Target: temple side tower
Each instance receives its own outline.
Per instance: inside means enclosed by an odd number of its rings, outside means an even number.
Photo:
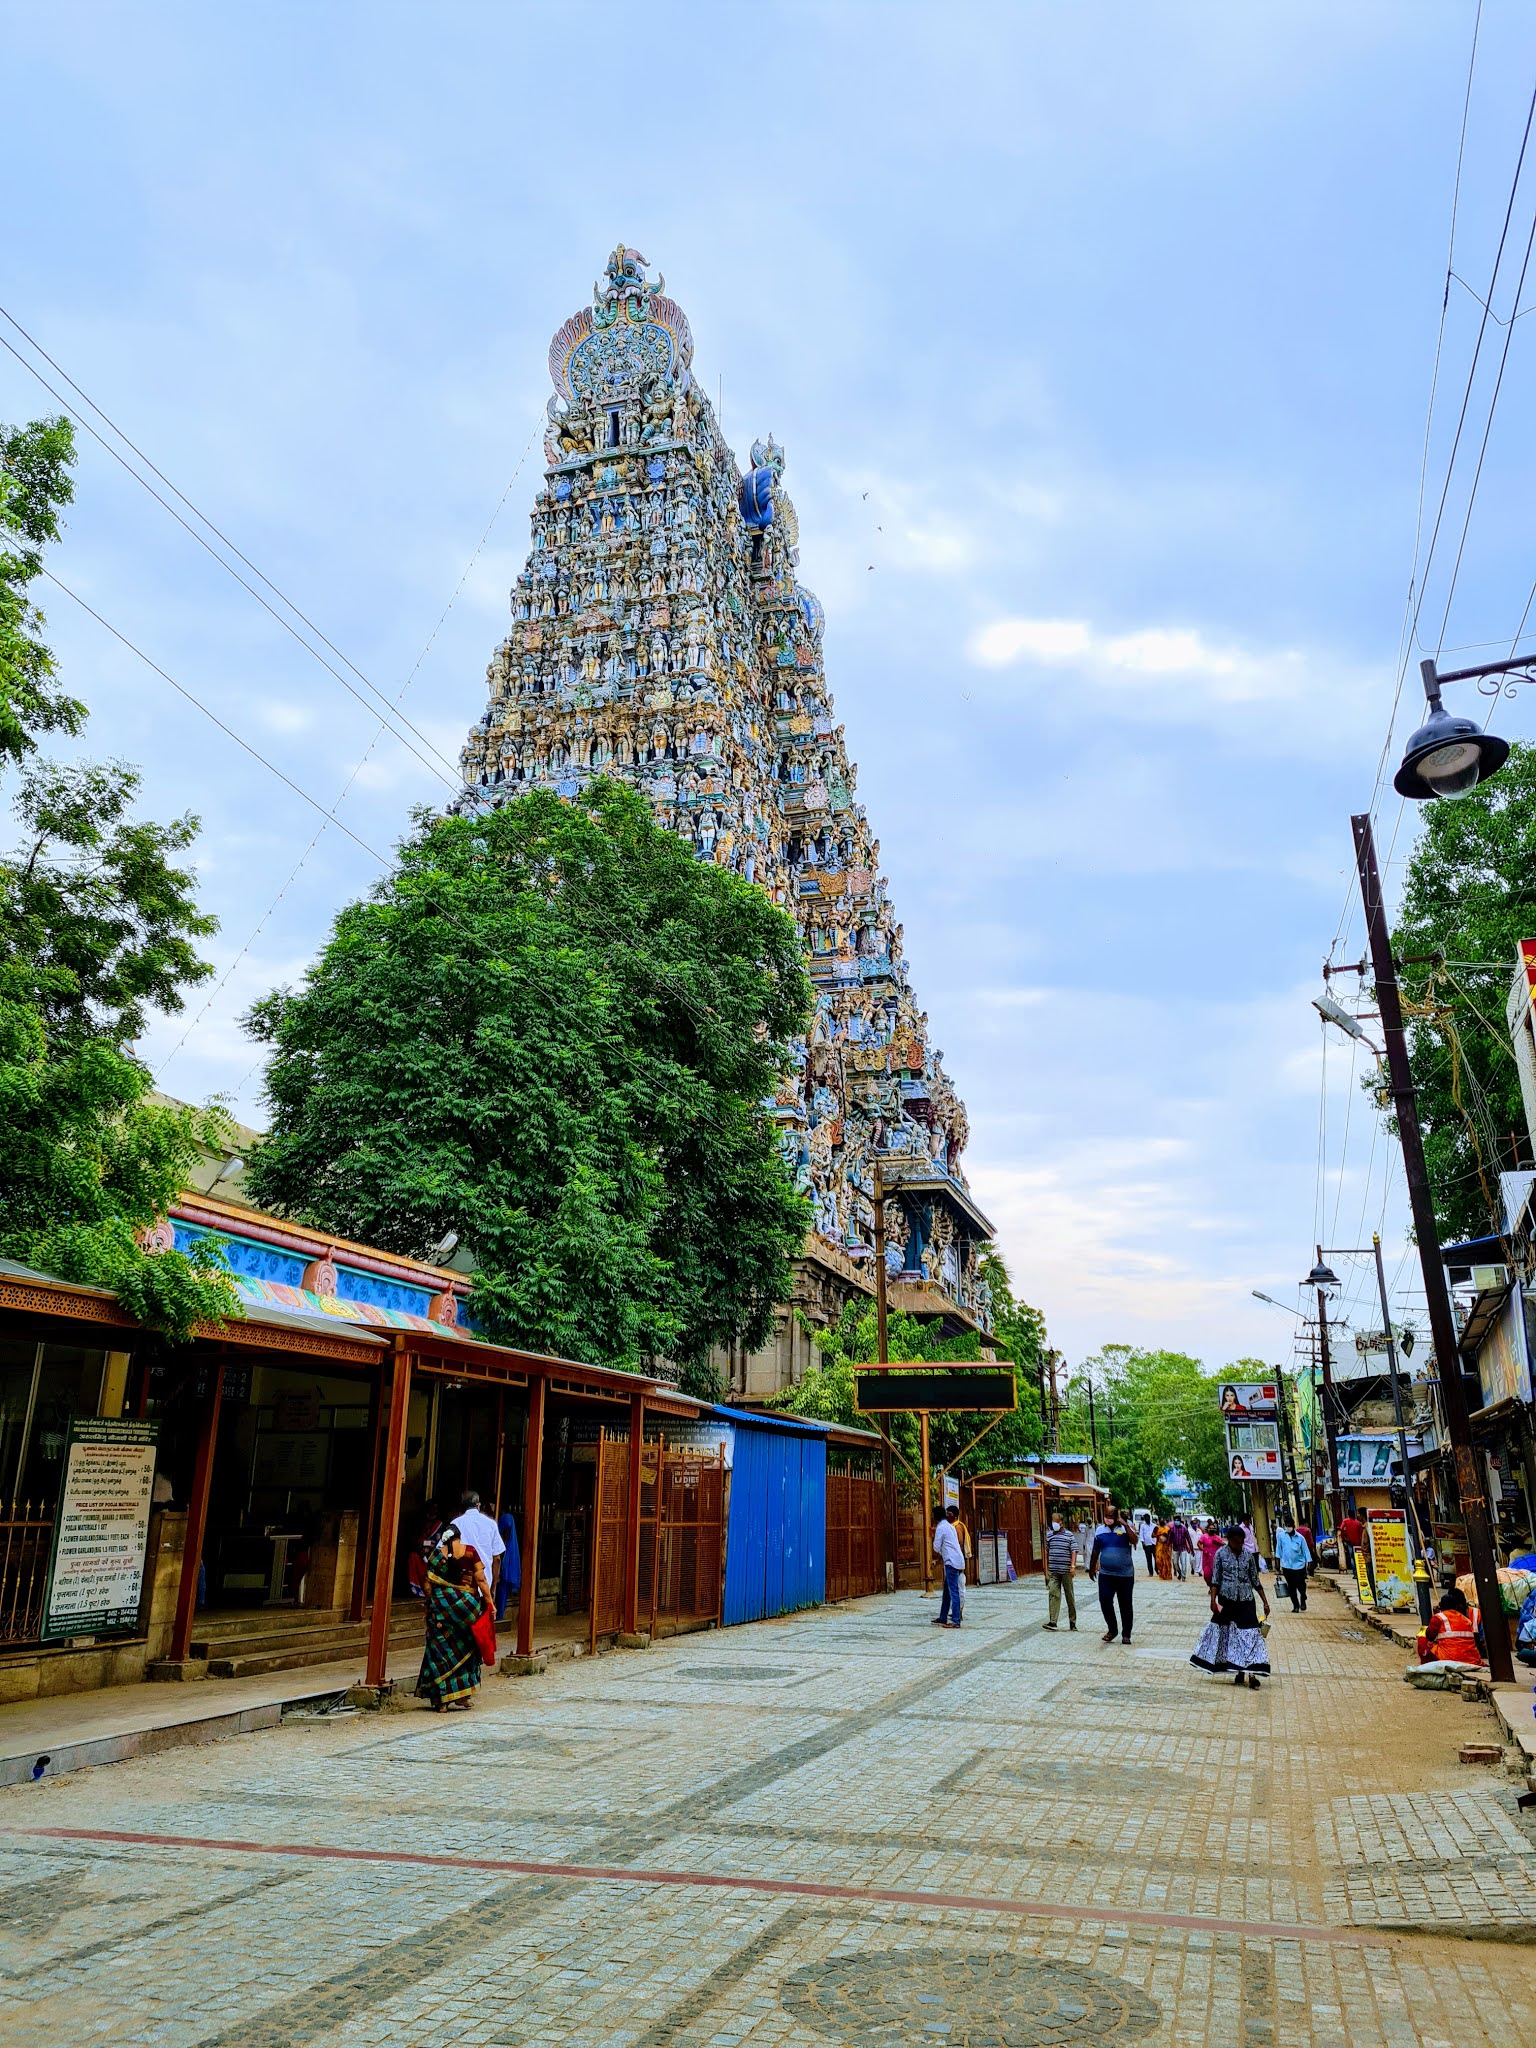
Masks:
[[[877,1155],[897,1198],[886,1205],[892,1304],[986,1332],[990,1302],[975,1261],[992,1228],[970,1198],[961,1164],[968,1121],[909,987],[901,937],[822,669],[823,608],[796,579],[798,520],[781,483],[786,457],[771,436],[754,444],[743,475],[693,374],[689,323],[634,248],[617,248],[587,308],[561,326],[551,345],[545,484],[533,507],[531,555],[512,593],[513,628],[489,664],[489,703],[461,756],[467,799],[494,802],[536,786],[573,797],[593,775],[619,775],[644,791],[661,821],[709,859],[759,885],[797,916],[818,1001],[811,1030],[773,1103],[785,1158],[814,1204],[815,1223],[798,1270],[795,1303],[823,1321],[872,1287],[871,1169]],[[768,1394],[804,1370],[805,1336],[787,1313],[777,1343],[758,1358],[721,1360],[737,1393]]]

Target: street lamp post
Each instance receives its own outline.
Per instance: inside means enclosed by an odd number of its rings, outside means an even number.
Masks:
[[[1503,1617],[1489,1507],[1471,1432],[1461,1373],[1461,1361],[1426,1164],[1370,814],[1351,817],[1374,984],[1437,1365],[1442,1409],[1451,1448],[1490,1669],[1496,1683],[1513,1682],[1512,1659]],[[1508,756],[1509,744],[1467,719],[1453,717],[1444,710],[1440,692],[1444,683],[1516,676],[1536,681],[1536,654],[1440,674],[1433,659],[1420,664],[1430,716],[1411,737],[1393,785],[1399,794],[1413,800],[1460,797],[1499,770]],[[1493,694],[1509,687],[1501,679]]]

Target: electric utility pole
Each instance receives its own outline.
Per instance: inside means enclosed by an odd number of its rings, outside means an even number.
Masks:
[[[1320,1353],[1323,1385],[1323,1420],[1329,1479],[1329,1503],[1333,1531],[1336,1537],[1342,1515],[1341,1494],[1338,1472],[1336,1432],[1336,1410],[1328,1332],[1326,1297],[1324,1289],[1320,1285],[1316,1291]],[[1317,1248],[1318,1266],[1322,1265],[1322,1250],[1320,1244]]]
[[[1368,813],[1351,817],[1378,1010],[1387,1056],[1391,1093],[1400,1139],[1439,1378],[1440,1398],[1450,1441],[1491,1675],[1496,1683],[1513,1683],[1511,1654],[1500,1594],[1490,1515],[1476,1448],[1472,1443],[1458,1343],[1423,1148],[1416,1095],[1410,1067],[1394,960],[1384,907],[1371,821]]]

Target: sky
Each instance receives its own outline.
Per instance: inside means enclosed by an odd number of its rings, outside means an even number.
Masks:
[[[1395,1154],[1312,1006],[1324,957],[1358,958],[1349,813],[1373,806],[1393,887],[1415,830],[1386,784],[1416,712],[1420,652],[1510,649],[1533,578],[1526,454],[1536,422],[1536,326],[1508,325],[1536,212],[1536,146],[1510,198],[1536,75],[1536,14],[1510,0],[1318,4],[906,4],[579,0],[556,4],[0,5],[8,71],[0,305],[336,648],[353,696],[85,434],[73,511],[51,565],[75,593],[289,780],[284,782],[58,590],[46,602],[65,681],[92,706],[85,750],[137,763],[150,816],[193,811],[217,980],[141,1043],[163,1089],[262,1121],[258,1051],[238,1022],[255,997],[301,977],[341,906],[367,889],[480,713],[538,483],[548,341],[623,239],[664,272],[737,455],[770,430],[786,448],[805,580],[827,607],[826,668],[906,935],[913,980],[972,1118],[968,1173],[1016,1278],[1072,1362],[1113,1341],[1284,1363],[1295,1325],[1251,1290],[1294,1304],[1315,1245],[1386,1241],[1395,1309],[1411,1319],[1415,1284]],[[27,368],[0,351],[0,420],[59,409]],[[408,750],[348,663],[411,721]],[[1536,736],[1536,704],[1501,706],[1501,731]],[[59,385],[14,327],[0,334]],[[1345,1264],[1359,1316],[1366,1268]]]

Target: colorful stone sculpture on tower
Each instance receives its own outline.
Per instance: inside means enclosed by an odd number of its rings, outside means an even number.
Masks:
[[[967,1118],[908,985],[901,937],[823,674],[823,607],[796,579],[798,520],[782,485],[786,455],[771,437],[755,442],[743,476],[693,375],[689,323],[636,249],[618,247],[588,308],[564,323],[551,342],[546,481],[532,512],[532,551],[512,593],[513,628],[488,668],[489,704],[461,756],[467,799],[494,802],[538,786],[572,797],[595,775],[619,776],[646,792],[658,818],[711,860],[757,884],[797,916],[817,997],[813,1025],[773,1103],[785,1159],[814,1206],[814,1225],[797,1278],[796,1303],[823,1321],[872,1287],[872,1167],[877,1156],[896,1198],[887,1204],[887,1255],[895,1303],[986,1331],[990,1302],[976,1254],[991,1232],[964,1183]],[[804,1367],[805,1338],[788,1315],[772,1356],[728,1361],[733,1387],[768,1393]]]

